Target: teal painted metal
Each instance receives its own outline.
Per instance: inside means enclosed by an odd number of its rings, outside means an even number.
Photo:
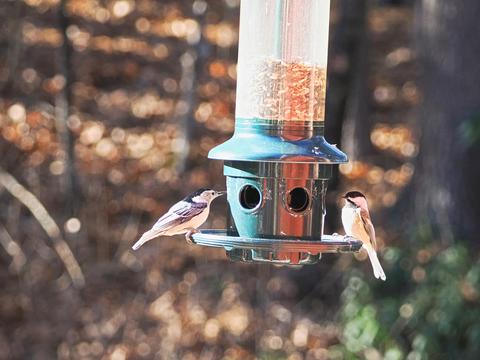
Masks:
[[[227,200],[230,206],[230,210],[237,230],[243,237],[251,238],[264,235],[259,233],[257,225],[261,219],[262,209],[265,203],[265,190],[258,178],[250,177],[242,178],[244,177],[233,177],[227,176]],[[246,209],[242,207],[239,200],[240,192],[243,187],[248,185],[252,186],[259,191],[260,197],[259,204],[252,209]]]
[[[220,160],[243,161],[279,162],[290,163],[318,163],[339,164],[348,162],[347,155],[340,150],[334,145],[329,144],[325,139],[323,135],[323,127],[307,128],[296,129],[292,131],[287,124],[283,124],[262,119],[236,119],[235,133],[232,138],[212,149],[209,153],[208,158]],[[307,135],[308,136],[300,140],[289,140],[282,136],[282,131],[289,131],[290,135],[296,131],[299,133],[299,137]]]

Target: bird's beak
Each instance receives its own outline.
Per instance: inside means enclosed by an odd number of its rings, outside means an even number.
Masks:
[[[217,197],[220,196],[227,194],[227,191],[217,191],[216,197],[217,195]]]

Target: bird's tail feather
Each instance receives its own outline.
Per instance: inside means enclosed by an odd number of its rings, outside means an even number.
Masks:
[[[364,247],[367,251],[373,270],[375,278],[380,279],[384,281],[386,280],[386,276],[382,267],[379,261],[376,251],[372,247],[368,245],[366,247],[364,244]]]
[[[153,229],[144,233],[141,237],[132,247],[133,250],[135,250],[139,249],[142,245],[151,240],[157,237],[162,234],[162,231],[154,230]]]

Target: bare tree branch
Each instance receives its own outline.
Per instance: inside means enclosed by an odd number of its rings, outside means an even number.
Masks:
[[[39,200],[10,174],[0,167],[0,185],[4,187],[9,193],[30,210],[33,215],[52,241],[54,248],[65,267],[75,287],[82,287],[85,283],[84,275],[79,265],[70,248],[63,238],[59,227]]]
[[[0,245],[5,249],[6,253],[12,257],[11,269],[18,274],[22,269],[26,262],[26,258],[25,254],[18,243],[14,240],[5,227],[0,223]]]
[[[198,124],[195,120],[195,109],[198,103],[197,87],[199,82],[199,78],[209,54],[210,48],[205,38],[200,30],[200,37],[197,42],[186,51],[180,58],[181,70],[181,78],[179,83],[181,90],[181,101],[178,102],[183,106],[187,105],[187,109],[177,109],[178,123],[180,124],[182,140],[183,140],[183,150],[178,153],[176,169],[180,177],[190,166],[189,161],[190,147],[195,139],[193,135],[195,134]],[[202,29],[205,22],[205,10],[199,14],[193,14]]]

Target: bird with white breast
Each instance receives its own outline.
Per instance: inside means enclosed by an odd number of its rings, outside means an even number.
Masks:
[[[192,233],[196,232],[198,228],[206,221],[209,215],[211,201],[227,192],[219,192],[205,187],[194,192],[182,200],[171,207],[153,226],[150,230],[146,231],[136,243],[132,246],[132,250],[136,250],[149,241],[160,236],[170,236],[180,234],[187,234],[187,238]]]
[[[367,252],[372,265],[375,278],[385,281],[386,280],[386,276],[377,256],[376,249],[376,243],[375,230],[372,222],[370,216],[367,201],[365,195],[358,191],[351,191],[346,193],[343,197],[345,200],[345,204],[342,210],[342,221],[345,232],[347,236],[351,236],[363,242],[363,247]]]

